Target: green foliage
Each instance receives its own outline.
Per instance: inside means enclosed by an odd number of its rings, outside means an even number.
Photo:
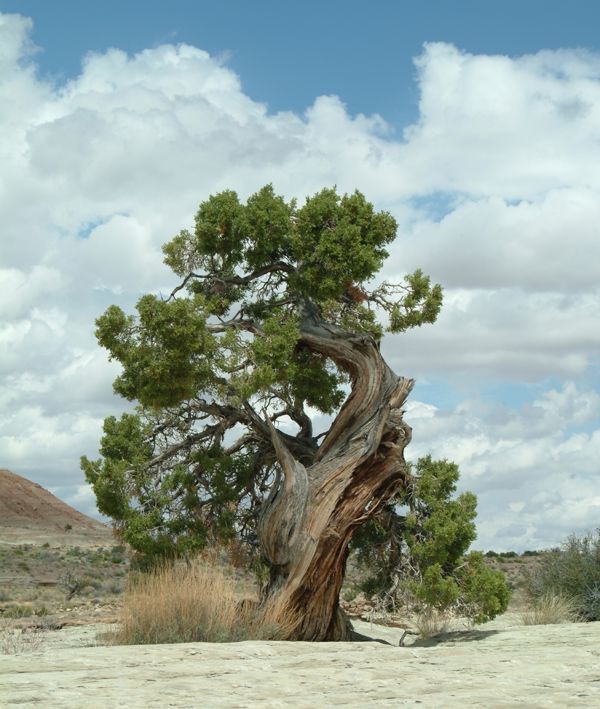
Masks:
[[[357,531],[353,543],[360,565],[371,574],[363,585],[365,591],[379,594],[384,601],[394,603],[398,600],[409,606],[426,606],[442,610],[455,608],[477,622],[489,620],[506,609],[510,595],[504,575],[488,567],[481,552],[466,552],[475,538],[476,497],[470,492],[455,496],[459,472],[458,466],[445,460],[435,461],[427,456],[419,459],[413,469],[413,483],[411,489],[403,491],[375,518]],[[397,512],[398,505],[405,510],[405,515]]]
[[[112,304],[96,322],[96,338],[122,369],[114,384],[115,392],[138,405],[134,411],[105,421],[99,460],[81,459],[82,470],[95,491],[99,510],[115,520],[118,533],[138,552],[137,564],[150,563],[152,559],[185,555],[216,537],[226,539],[237,533],[253,544],[258,509],[274,473],[273,453],[256,431],[256,420],[268,409],[275,423],[284,415],[300,428],[295,440],[309,452],[317,447],[306,406],[331,415],[342,405],[349,376],[331,360],[308,346],[302,332],[310,313],[316,313],[330,327],[379,340],[386,329],[396,332],[436,320],[443,293],[420,270],[406,276],[402,284],[383,284],[371,291],[368,286],[381,267],[398,228],[390,213],[376,211],[360,192],[342,196],[328,188],[306,199],[302,207],[276,194],[269,184],[243,202],[231,189],[209,197],[197,209],[193,229],[181,231],[163,247],[165,262],[182,281],[168,298],[150,294],[140,297],[133,315]],[[452,507],[434,514],[428,524],[456,537],[465,532]],[[440,550],[430,546],[414,551],[446,564]],[[449,541],[443,553],[451,560],[457,551]]]
[[[334,189],[326,189],[306,201],[305,205],[297,211],[297,224],[292,239],[292,254],[301,265],[296,281],[297,287],[317,302],[341,297],[348,284],[367,281],[377,273],[388,253],[384,247],[395,239],[397,225],[392,216],[385,212],[375,213],[372,205],[358,192],[340,198]]]
[[[431,286],[430,278],[419,269],[406,277],[407,289],[407,294],[401,302],[395,303],[391,309],[389,328],[391,332],[403,332],[413,327],[420,326],[425,323],[433,323],[437,319],[442,303],[442,289],[440,285]]]
[[[561,547],[543,556],[540,564],[527,580],[527,589],[535,601],[550,594],[567,598],[572,601],[574,610],[584,621],[600,621],[600,529],[580,536],[571,535]]]
[[[209,360],[216,348],[215,339],[206,330],[206,311],[202,298],[179,299],[168,302],[151,295],[141,297],[137,305],[138,320],[128,317],[116,306],[112,306],[97,321],[96,335],[100,344],[108,349],[112,357],[120,361],[124,369],[123,374],[115,380],[114,388],[117,393],[130,400],[136,399],[145,405],[157,407],[173,405],[211,384],[213,375]]]

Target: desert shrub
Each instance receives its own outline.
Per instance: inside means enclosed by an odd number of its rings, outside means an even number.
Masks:
[[[413,622],[421,638],[426,639],[445,633],[449,628],[451,617],[447,611],[440,610],[430,606],[426,606],[413,618]]]
[[[524,625],[539,625],[575,622],[580,619],[577,602],[572,598],[559,594],[548,592],[533,600],[529,609],[521,614],[521,619]]]
[[[63,574],[59,580],[59,586],[65,591],[67,600],[71,599],[76,595],[81,592],[85,585],[83,579],[75,576],[72,572],[69,571]]]
[[[34,614],[34,610],[31,606],[25,605],[13,605],[4,609],[3,618],[11,618],[13,619],[29,617]]]
[[[600,621],[600,529],[580,536],[571,535],[561,547],[545,555],[536,570],[530,574],[527,580],[527,590],[534,601],[550,594],[572,599],[578,616],[585,621]]]
[[[189,642],[226,642],[249,639],[263,639],[277,637],[278,629],[264,617],[259,617],[252,602],[240,603],[236,594],[235,579],[218,566],[198,559],[187,564],[171,564],[132,574],[124,596],[121,627],[113,636],[114,644],[155,644]]]
[[[0,628],[0,655],[22,654],[39,650],[46,634],[41,630],[37,628],[20,628],[10,622],[2,621]]]

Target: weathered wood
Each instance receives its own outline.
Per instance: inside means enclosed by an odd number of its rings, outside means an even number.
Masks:
[[[355,529],[371,517],[408,480],[403,452],[411,437],[411,429],[402,420],[402,407],[413,386],[413,380],[397,377],[383,360],[376,342],[371,337],[352,335],[321,321],[315,311],[308,308],[300,328],[303,346],[330,358],[351,376],[352,390],[317,452],[313,463],[306,467],[294,458],[283,438],[269,422],[271,437],[281,471],[263,508],[258,531],[264,553],[271,565],[271,578],[264,591],[262,606],[271,619],[280,621],[290,639],[309,640],[350,640],[352,628],[339,607],[339,595],[344,576],[349,543]]]

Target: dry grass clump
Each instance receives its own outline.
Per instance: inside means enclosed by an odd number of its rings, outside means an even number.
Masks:
[[[11,621],[2,620],[0,627],[0,655],[11,655],[39,651],[45,637],[45,633],[40,628],[34,628],[20,627]]]
[[[547,592],[534,600],[530,608],[521,614],[521,620],[524,625],[537,625],[554,624],[574,622],[581,620],[580,616],[577,609],[577,604],[575,600],[567,596],[557,593]]]
[[[161,567],[153,571],[132,577],[124,596],[124,603],[120,628],[110,639],[114,644],[157,644],[191,642],[226,642],[254,639],[276,638],[279,633],[278,627],[256,612],[256,603],[248,599],[242,602],[238,598],[235,579],[221,567],[209,561],[197,559],[187,566],[182,564]]]
[[[448,613],[429,606],[424,608],[414,617],[413,622],[419,634],[422,639],[428,639],[445,633],[449,629],[451,618]]]

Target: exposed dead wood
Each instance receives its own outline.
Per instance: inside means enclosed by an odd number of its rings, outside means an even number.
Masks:
[[[355,529],[374,514],[408,479],[403,450],[410,440],[411,430],[402,420],[402,407],[413,386],[413,380],[396,376],[382,358],[377,343],[370,337],[352,335],[321,321],[316,312],[307,309],[301,328],[301,339],[305,346],[330,358],[351,376],[352,391],[318,450],[313,462],[306,467],[293,456],[284,439],[268,420],[272,441],[281,471],[263,508],[259,526],[259,535],[264,552],[271,565],[271,578],[264,591],[263,605],[273,619],[297,618],[289,634],[290,638],[305,640],[341,640],[351,638],[350,626],[338,604],[350,539]]]

